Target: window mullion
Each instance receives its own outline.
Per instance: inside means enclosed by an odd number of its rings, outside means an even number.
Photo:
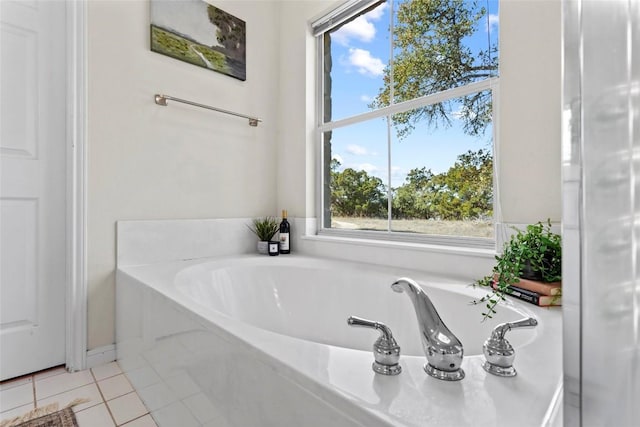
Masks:
[[[391,233],[392,207],[392,195],[391,178],[392,180],[391,171],[391,140],[391,131],[392,127],[391,122],[392,119],[391,116],[387,116],[386,120],[387,124],[387,198],[388,204],[387,231]]]
[[[393,200],[391,182],[392,177],[391,172],[392,165],[391,161],[392,145],[391,132],[392,124],[392,118],[389,114],[387,117],[387,188],[388,209],[387,230],[391,233],[392,210]],[[394,0],[389,0],[390,9],[389,40],[389,104],[394,105],[394,88],[395,84],[394,79]]]
[[[499,78],[495,77],[472,83],[467,85],[428,95],[388,106],[372,111],[356,115],[346,118],[321,124],[319,128],[323,131],[327,131],[377,118],[382,118],[414,109],[442,102],[451,99],[491,89],[497,84]]]

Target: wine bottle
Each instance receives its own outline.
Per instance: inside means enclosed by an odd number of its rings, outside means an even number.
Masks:
[[[282,209],[282,220],[279,226],[279,234],[280,238],[279,249],[280,254],[290,254],[290,225],[287,219],[287,211]]]

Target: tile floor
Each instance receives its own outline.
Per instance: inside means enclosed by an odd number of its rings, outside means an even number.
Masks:
[[[149,412],[115,361],[107,364],[83,371],[68,374],[62,366],[0,383],[0,420],[11,418],[21,415],[37,407],[57,402],[61,408],[76,398],[89,398],[89,402],[73,407],[80,427],[113,427],[117,426],[136,427],[157,427]]]

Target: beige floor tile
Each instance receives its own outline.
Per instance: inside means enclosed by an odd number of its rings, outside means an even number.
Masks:
[[[159,383],[139,390],[138,391],[139,396],[150,411],[154,411],[180,400],[171,389],[164,383]]]
[[[151,416],[151,415],[148,414],[144,416],[139,418],[138,418],[123,425],[123,427],[157,427],[157,425]]]
[[[32,405],[34,400],[33,393],[33,387],[31,383],[27,383],[20,385],[0,391],[0,412],[4,412],[11,409],[31,403]]]
[[[61,408],[77,398],[88,398],[89,402],[74,406],[74,411],[80,427],[114,427],[118,425],[125,425],[129,427],[158,427],[118,364],[111,362],[88,370],[72,373],[67,372],[64,367],[58,367],[5,382],[0,384],[0,421],[25,414],[34,408],[34,387],[38,406],[45,406],[56,401]],[[177,385],[185,388],[181,381]],[[105,399],[109,401],[107,406]]]
[[[0,391],[4,390],[29,383],[32,383],[33,378],[31,374],[26,376],[18,377],[18,378],[1,382],[0,385]]]
[[[169,426],[192,427],[199,427],[200,424],[182,402],[173,402],[175,403],[153,412],[154,419],[158,420],[158,424]]]
[[[92,383],[85,386],[79,387],[72,390],[48,397],[49,398],[39,399],[37,402],[38,407],[45,406],[52,403],[57,402],[61,409],[77,398],[81,398],[90,399],[89,402],[74,406],[74,412],[78,412],[104,402],[96,384]]]
[[[23,415],[29,412],[34,409],[33,403],[29,403],[29,404],[17,407],[0,413],[0,421],[2,421]]]
[[[123,373],[100,381],[98,381],[98,385],[104,397],[104,399],[108,401],[120,396],[124,395],[133,391],[133,388]]]
[[[105,404],[103,403],[76,413],[76,420],[78,421],[79,427],[114,427],[115,425]]]
[[[96,380],[96,381],[100,381],[104,379],[118,375],[123,373],[117,362],[112,362],[107,364],[95,367],[91,369]]]
[[[71,373],[66,373],[40,379],[36,378],[35,384],[36,394],[36,398],[38,400],[74,389],[95,382],[89,370],[88,370]]]
[[[136,393],[133,392],[109,401],[107,403],[115,421],[119,425],[123,424],[148,413],[147,409]]]
[[[138,389],[141,389],[149,386],[155,384],[162,382],[162,380],[157,374],[150,366],[147,366],[142,368],[136,369],[125,373],[125,375],[129,380],[132,385]]]
[[[46,378],[61,374],[67,373],[67,372],[64,366],[61,366],[57,367],[41,371],[35,374],[34,375],[34,379],[37,380]]]

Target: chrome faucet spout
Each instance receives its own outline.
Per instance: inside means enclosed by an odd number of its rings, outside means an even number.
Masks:
[[[424,352],[427,359],[424,369],[430,375],[439,379],[452,381],[464,379],[464,371],[460,368],[463,358],[463,346],[459,339],[446,327],[430,299],[414,280],[407,278],[400,278],[390,286],[396,292],[403,292],[407,294],[413,304],[417,318]]]

